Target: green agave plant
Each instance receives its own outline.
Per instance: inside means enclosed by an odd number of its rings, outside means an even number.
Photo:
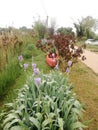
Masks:
[[[19,92],[18,96],[14,103],[12,103],[6,104],[7,108],[7,110],[3,113],[4,112],[1,113],[2,129],[5,130],[79,130],[85,127],[79,120],[81,119],[81,115],[83,110],[82,106],[73,93],[71,92],[72,86],[68,81],[67,77],[62,74],[62,73],[58,71],[53,71],[55,72],[51,72],[48,74],[39,73],[38,75],[34,75],[34,74],[28,78],[27,82]]]

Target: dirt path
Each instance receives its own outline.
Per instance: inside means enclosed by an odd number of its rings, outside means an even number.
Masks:
[[[84,54],[82,55],[85,55],[86,59],[87,60],[81,61],[84,63],[89,67],[96,73],[98,74],[98,54],[97,54],[93,52],[87,51],[89,50],[84,50]]]

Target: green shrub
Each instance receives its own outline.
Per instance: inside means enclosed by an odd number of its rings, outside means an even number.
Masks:
[[[27,59],[32,57],[32,51],[28,50],[24,50],[26,51],[23,51],[22,56],[23,54],[23,57]]]
[[[25,49],[22,53],[23,57],[27,59],[32,57],[33,53],[35,57],[37,54],[38,56],[38,53],[36,49],[37,49],[35,45],[30,43],[29,45],[28,43]]]
[[[72,86],[61,72],[52,72],[48,74],[43,74],[39,73],[38,75],[33,75],[29,77],[28,78],[27,82],[19,92],[18,96],[15,102],[13,103],[6,104],[8,109],[7,111],[1,114],[1,118],[3,130],[47,130],[77,130],[85,126],[79,121],[81,117],[82,107],[82,106],[76,98],[74,94],[71,92]]]
[[[36,48],[34,44],[28,44],[26,49],[32,51]]]

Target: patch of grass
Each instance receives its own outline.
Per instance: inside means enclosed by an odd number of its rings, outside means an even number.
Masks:
[[[34,60],[40,70],[44,72],[42,73],[46,73],[50,71],[51,67],[47,65],[49,64],[46,63],[46,57],[45,53],[42,53],[40,49],[38,52],[38,55],[34,56]]]
[[[17,97],[17,93],[18,89],[20,89],[25,82],[26,78],[26,74],[24,72],[23,75],[19,75],[21,76],[17,78],[14,84],[8,86],[9,89],[6,89],[6,93],[0,100],[0,109],[1,111],[4,106],[2,106],[6,103],[10,102],[11,101],[15,101],[13,100]]]
[[[88,43],[87,48],[87,49],[93,52],[98,53],[98,45],[89,45]]]
[[[97,106],[98,104],[98,100],[94,100],[97,99],[98,99],[98,75],[96,74],[89,68],[82,63],[80,62],[79,62],[73,66],[71,70],[71,72],[69,76],[70,81],[75,85],[73,86],[75,86],[73,90],[76,94],[80,101],[84,104],[84,108],[85,110],[83,119],[86,125],[87,124],[88,126],[88,128],[84,130],[89,130],[87,129],[93,130],[97,130],[98,128],[98,110]],[[87,120],[88,121],[88,125],[87,122]]]
[[[28,59],[29,58],[33,57],[32,56],[32,51],[28,50],[24,50],[22,53],[23,57]]]
[[[88,44],[87,47],[89,49],[94,49],[98,50],[98,45],[92,45]]]
[[[34,52],[37,56],[37,51],[34,51],[38,49],[36,48],[35,44],[31,43],[29,43],[29,45],[28,43],[26,47],[23,51],[22,54],[24,58],[28,59],[32,57],[32,52],[34,55]]]
[[[91,51],[94,52],[98,53],[98,45],[96,45],[86,44],[86,49]],[[86,42],[84,41],[80,41],[76,43],[78,47],[79,46],[80,46],[84,44]]]
[[[3,69],[0,73],[0,97],[4,96],[5,93],[6,95],[6,91],[9,87],[9,86],[13,84],[18,76],[19,76],[20,72],[20,68],[18,64],[18,60],[16,58],[12,58],[14,59],[12,60],[8,63],[4,69],[4,71]]]

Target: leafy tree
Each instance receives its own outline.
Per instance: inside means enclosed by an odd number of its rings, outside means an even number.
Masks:
[[[78,38],[83,36],[83,30],[80,22],[79,24],[75,23],[74,23],[74,25],[76,29],[77,36]]]
[[[25,26],[21,26],[23,27],[18,28],[23,31],[27,31],[27,27]]]
[[[58,28],[57,32],[60,33],[62,33],[66,35],[73,34],[75,33],[73,32],[71,27],[60,27],[62,28]]]
[[[56,22],[54,18],[51,19],[50,27],[48,29],[48,34],[50,38],[52,38],[54,34],[56,26]]]
[[[90,39],[96,38],[95,37],[95,33],[92,31],[88,29],[86,31],[86,37]]]
[[[33,28],[38,35],[39,39],[41,39],[45,37],[46,31],[46,27],[45,22],[43,22],[40,18],[36,21],[35,22],[33,26]]]
[[[94,37],[94,33],[93,30],[95,30],[97,28],[98,24],[96,20],[97,19],[92,18],[94,17],[88,16],[84,18],[81,19],[83,20],[78,20],[78,23],[74,23],[74,27],[76,28],[77,37],[81,37],[86,36],[88,38]]]

